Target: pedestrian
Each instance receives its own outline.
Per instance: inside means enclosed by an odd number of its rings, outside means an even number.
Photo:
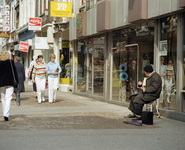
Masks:
[[[172,64],[172,60],[173,59],[169,58],[168,63],[169,64],[165,66],[166,68],[165,84],[165,88],[167,93],[167,102],[170,103],[172,103],[170,101],[170,97],[172,89],[173,82],[174,84],[175,82],[174,68]]]
[[[19,82],[17,73],[14,62],[13,60],[8,60],[10,59],[10,55],[8,51],[4,50],[3,49],[0,53],[0,91],[1,95],[2,107],[4,119],[5,121],[9,121],[9,114],[11,101],[14,90],[14,87],[17,88],[17,84],[16,86],[15,82]]]
[[[49,99],[49,103],[55,102],[56,100],[56,94],[58,86],[58,74],[62,73],[61,72],[61,68],[60,66],[56,61],[55,63],[55,58],[56,58],[55,54],[51,54],[50,56],[50,60],[52,60],[47,64],[45,72],[46,71],[48,75],[48,89]]]
[[[34,67],[36,64],[37,62],[38,64],[38,59],[37,58],[35,59],[36,56],[33,56],[33,60],[30,64],[29,71],[29,80],[32,81],[32,75]],[[34,91],[36,95],[36,100],[37,98],[37,92],[36,83],[34,83],[36,82],[32,83],[33,87],[33,91]]]
[[[140,86],[140,90],[142,91],[137,94],[131,96],[130,99],[130,104],[128,109],[131,111],[131,115],[130,113],[129,115],[124,117],[125,118],[133,118],[133,120],[141,120],[142,109],[143,109],[144,104],[147,104],[152,102],[159,98],[161,91],[162,85],[162,81],[160,75],[154,71],[151,65],[146,65],[143,69],[146,76],[143,81],[144,82],[139,81],[138,86]]]
[[[15,66],[17,71],[19,83],[20,92],[25,92],[25,88],[24,84],[25,78],[25,72],[24,65],[20,63],[21,59],[20,57],[16,57],[15,62]],[[16,94],[17,88],[14,89],[14,90]]]
[[[45,100],[44,95],[45,91],[46,77],[45,71],[46,65],[43,61],[43,57],[42,55],[38,55],[38,61],[34,67],[32,75],[32,82],[35,83],[36,83],[37,91],[38,103],[40,104],[42,100],[44,102]]]
[[[164,78],[166,74],[166,68],[164,64],[165,59],[163,58],[165,57],[161,57],[161,73],[160,74],[162,82],[162,90],[160,96],[160,103],[163,103],[163,97],[164,91],[163,93],[164,89],[164,87],[165,83],[164,85],[165,79]]]

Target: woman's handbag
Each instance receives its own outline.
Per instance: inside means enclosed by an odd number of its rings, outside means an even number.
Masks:
[[[20,106],[20,88],[18,83],[15,78],[14,70],[13,69],[11,59],[10,62],[13,75],[14,81],[14,88],[15,86],[17,90],[16,91],[16,101],[18,106]]]
[[[15,78],[14,70],[13,69],[11,59],[10,61],[11,67],[14,80],[14,87],[18,87],[18,83]]]

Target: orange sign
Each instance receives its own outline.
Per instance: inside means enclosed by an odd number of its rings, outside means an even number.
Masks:
[[[20,51],[24,52],[28,52],[29,47],[29,43],[20,42],[19,49]]]
[[[40,18],[29,18],[29,30],[41,30],[41,25],[42,19]]]
[[[9,38],[10,32],[6,32],[0,31],[0,37],[7,38]]]

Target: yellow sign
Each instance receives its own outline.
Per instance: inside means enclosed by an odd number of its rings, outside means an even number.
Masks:
[[[50,9],[51,7],[50,11],[51,9],[50,13],[50,16],[55,17],[72,17],[72,3],[70,2],[57,2],[51,1],[51,5]]]
[[[10,32],[6,32],[0,31],[0,37],[7,38],[9,38]]]
[[[62,48],[69,48],[69,42],[62,42]]]

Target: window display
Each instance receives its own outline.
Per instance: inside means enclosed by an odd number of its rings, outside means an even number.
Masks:
[[[134,94],[138,93],[138,84],[137,86],[138,81],[142,81],[144,76],[143,67],[147,65],[148,64],[153,64],[153,60],[154,40],[154,22],[148,22],[142,24],[136,25],[129,28],[127,28],[113,32],[113,47],[112,51],[113,55],[112,87],[112,100],[124,101],[128,101],[130,96]]]
[[[99,37],[95,38],[94,39],[94,48],[93,52],[94,58],[94,84],[93,82],[94,88],[94,94],[96,95],[103,96],[103,92],[104,70],[104,36]]]
[[[172,110],[175,110],[176,106],[176,98],[175,94],[176,88],[175,80],[176,76],[176,71],[177,67],[176,67],[177,47],[177,22],[178,20],[177,15],[173,15],[173,16],[166,17],[161,19],[161,38],[159,41],[159,54],[161,61],[161,67],[160,73],[163,85],[162,86],[162,90],[160,98],[160,108]]]
[[[86,53],[87,45],[87,41],[85,40],[81,40],[83,41],[79,41],[78,44],[78,49],[77,54],[78,52],[77,56],[78,54],[78,61],[77,76],[77,92],[86,92],[86,82],[87,66],[87,51]]]

